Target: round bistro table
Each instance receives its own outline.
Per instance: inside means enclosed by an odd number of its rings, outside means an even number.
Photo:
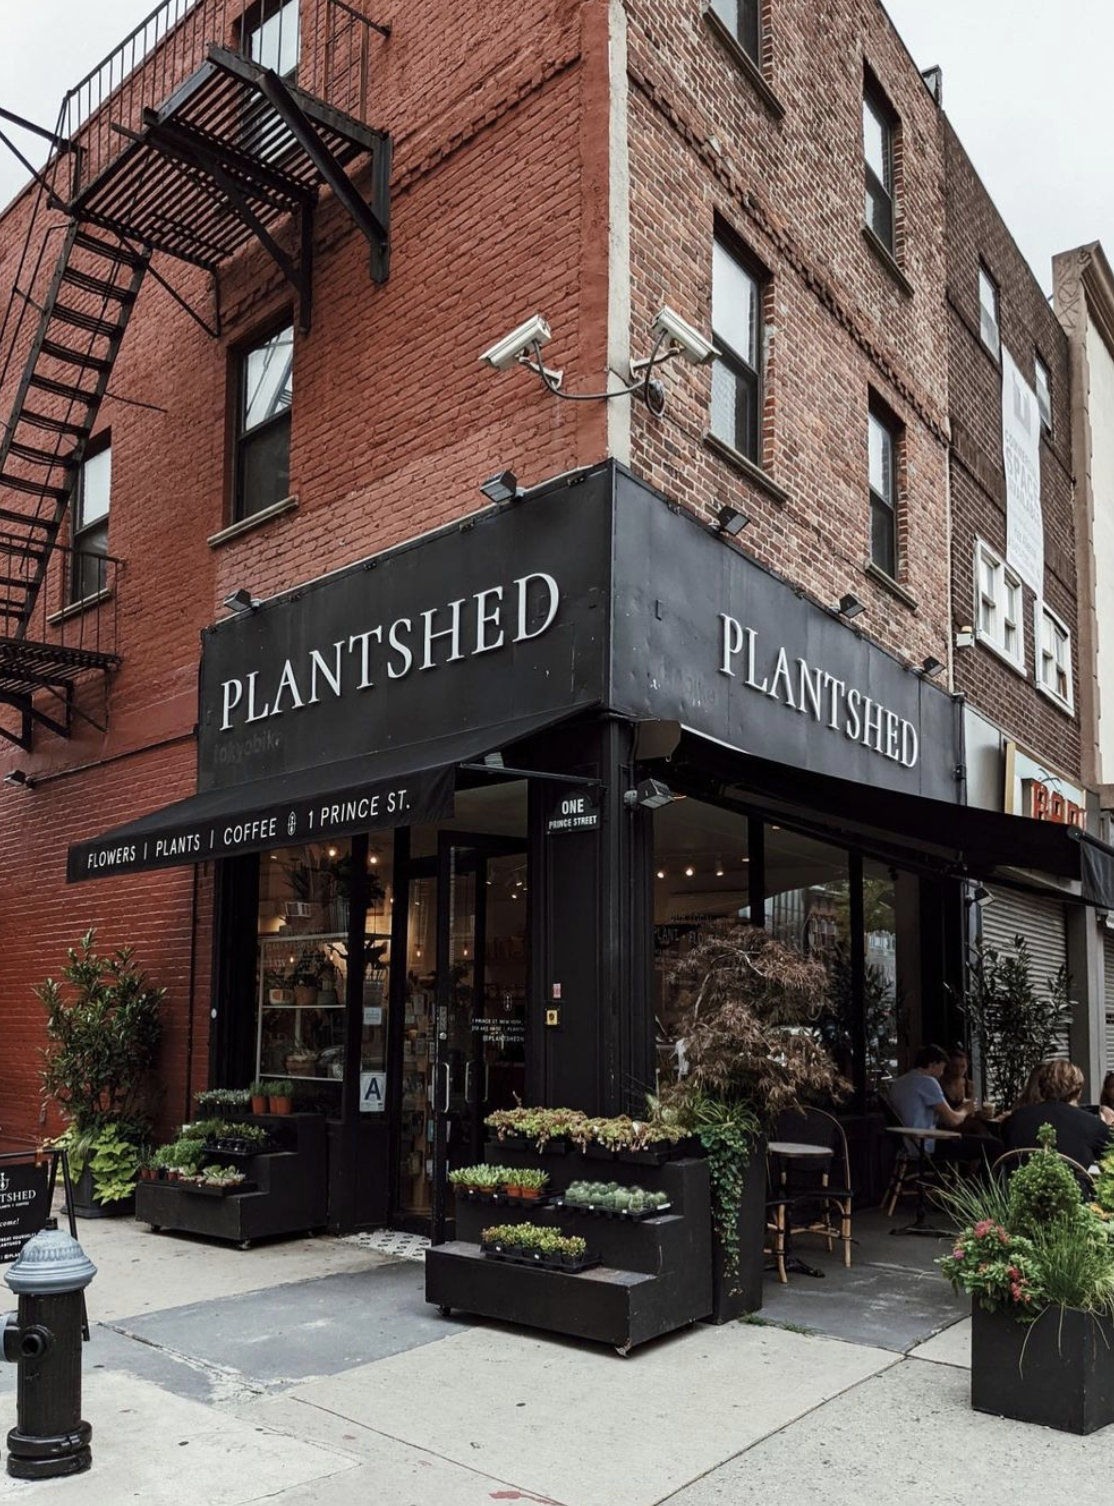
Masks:
[[[833,1155],[833,1147],[792,1141],[770,1141],[767,1146],[768,1154],[779,1158],[783,1162],[780,1174],[782,1187],[787,1185],[786,1169],[784,1163],[794,1160],[830,1160]],[[783,1256],[785,1270],[823,1279],[825,1272],[806,1263],[792,1254],[792,1220],[787,1215]]]
[[[963,1139],[962,1134],[958,1131],[935,1128],[925,1129],[902,1126],[886,1126],[886,1132],[916,1143],[918,1156],[918,1184],[916,1214],[913,1223],[890,1230],[893,1235],[912,1235],[936,1238],[951,1238],[951,1232],[930,1227],[926,1221],[925,1180],[928,1164],[927,1141]]]

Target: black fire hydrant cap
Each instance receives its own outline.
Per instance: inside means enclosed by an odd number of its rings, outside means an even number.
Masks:
[[[83,1250],[79,1242],[66,1231],[48,1227],[32,1237],[4,1276],[4,1280],[16,1295],[53,1295],[82,1290],[89,1285],[96,1273],[96,1267]]]

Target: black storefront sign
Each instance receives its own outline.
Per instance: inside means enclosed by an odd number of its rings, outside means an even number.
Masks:
[[[29,1239],[44,1228],[50,1212],[50,1179],[48,1165],[32,1162],[0,1163],[0,1263],[7,1263],[16,1259]]]
[[[574,714],[603,709],[630,719],[668,721],[767,763],[877,789],[955,802],[962,741],[954,703],[948,695],[617,466],[607,465],[547,485],[511,508],[483,514],[301,587],[244,616],[216,624],[204,634],[200,690],[197,796],[70,850],[70,879],[227,856],[308,839],[440,819],[451,811],[452,768]],[[552,837],[600,827],[595,800],[579,792],[553,798],[547,820]],[[579,798],[584,808],[565,811],[561,802]]]
[[[599,826],[600,816],[598,797],[594,791],[587,788],[583,790],[563,791],[557,796],[546,826],[547,834],[552,835],[596,830]]]
[[[142,822],[102,839],[73,846],[68,853],[67,876],[71,882],[118,872],[152,869],[233,856],[296,843],[434,821],[452,814],[455,783],[453,768],[437,768],[378,783],[359,784],[315,795],[283,799],[280,794],[267,803],[258,803],[260,792],[248,784],[240,791],[221,792],[225,798],[218,803],[232,808],[199,816],[195,800],[184,802],[183,820],[175,822],[172,809],[162,811],[149,832]]]
[[[205,632],[200,685],[198,789],[202,792],[358,756],[379,755],[469,729],[502,727],[520,718],[601,703],[605,694],[610,543],[610,471],[605,468],[522,504],[440,532],[301,588],[248,615],[218,623]]]
[[[617,476],[611,702],[616,709],[678,722],[704,736],[764,759],[824,775],[953,802],[957,801],[958,727],[953,699],[837,618],[761,567],[689,515],[651,500],[644,486],[622,472]]]

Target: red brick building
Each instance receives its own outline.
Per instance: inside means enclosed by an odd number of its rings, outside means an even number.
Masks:
[[[55,290],[98,366],[34,359],[35,313],[16,292],[4,331],[3,411],[29,407],[20,375],[105,377],[89,434],[56,425],[74,399],[42,389],[37,415],[79,464],[47,471],[23,430],[0,473],[16,578],[0,703],[24,784],[0,787],[1,932],[9,978],[3,1131],[26,1138],[42,1125],[34,1054],[43,1036],[32,984],[58,968],[64,947],[91,923],[169,989],[160,1082],[164,1131],[208,1080],[238,1086],[254,1075],[301,1077],[336,1129],[347,1188],[334,1223],[436,1218],[441,1176],[483,1111],[519,1091],[552,1102],[634,1107],[655,1076],[654,1022],[669,1013],[668,960],[708,921],[747,917],[834,958],[842,938],[853,1008],[835,1024],[868,1162],[870,1109],[878,1082],[922,1036],[953,1029],[943,985],[962,979],[963,884],[1021,859],[990,818],[962,826],[962,720],[954,685],[1004,727],[1035,726],[1068,775],[1078,769],[1078,725],[978,651],[953,647],[966,620],[975,533],[1001,549],[1000,378],[963,332],[977,324],[972,260],[982,256],[1002,291],[1002,331],[1042,352],[1051,379],[1053,437],[1042,447],[1049,603],[1070,633],[1075,622],[1065,343],[918,71],[879,5],[858,0],[833,15],[799,1],[489,5],[453,15],[420,2],[391,20],[336,0],[168,0],[155,31],[70,98],[61,133],[84,149],[76,198],[64,151],[52,209],[31,185],[0,221],[0,295],[17,286],[43,304],[66,223],[77,218],[100,246]],[[207,862],[187,822],[273,812],[316,769],[364,759],[364,779],[456,768],[456,808],[409,825],[338,817],[291,857],[299,815]],[[459,540],[459,601],[444,592],[342,640],[329,637],[331,601],[415,564],[411,590],[450,588]],[[57,697],[35,684],[65,645],[93,646],[112,660],[81,675],[59,735]],[[551,341],[520,354],[562,371],[558,381],[479,353],[536,311]],[[300,751],[301,712],[397,680],[399,718],[349,702]],[[113,267],[142,283],[117,359],[104,304],[129,306],[87,281]],[[522,646],[458,699],[444,670]],[[597,793],[592,816],[554,814],[558,774]],[[715,344],[712,362],[653,322],[664,305]],[[101,837],[195,793],[208,802],[155,829]],[[860,1007],[876,973],[888,1023],[869,1040]],[[571,659],[528,660],[526,646],[566,627]],[[657,807],[639,793],[650,776],[690,797]],[[1072,861],[1042,832],[1030,868]],[[433,1032],[434,1009],[464,1010],[459,1031]],[[538,557],[550,537],[575,590]],[[485,753],[526,775],[493,783]],[[478,484],[514,472],[490,505]]]

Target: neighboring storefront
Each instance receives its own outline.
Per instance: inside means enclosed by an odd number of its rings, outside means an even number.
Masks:
[[[1080,832],[964,808],[961,707],[921,673],[877,648],[848,621],[754,564],[733,544],[612,464],[537,486],[526,497],[304,586],[206,630],[201,670],[197,796],[71,849],[70,878],[80,880],[175,863],[217,862],[210,1077],[222,1086],[282,1075],[329,1121],[329,1219],[337,1228],[388,1222],[445,1228],[445,1170],[479,1156],[485,1114],[516,1099],[608,1112],[639,1107],[654,1086],[675,1003],[670,966],[711,922],[760,922],[827,962],[835,984],[822,1027],[855,1090],[847,1109],[864,1187],[872,1184],[871,1095],[925,1037],[947,1033],[949,990],[962,986],[968,877],[1040,869],[1084,899],[1109,880],[1110,850],[1095,846],[1086,873]]]

